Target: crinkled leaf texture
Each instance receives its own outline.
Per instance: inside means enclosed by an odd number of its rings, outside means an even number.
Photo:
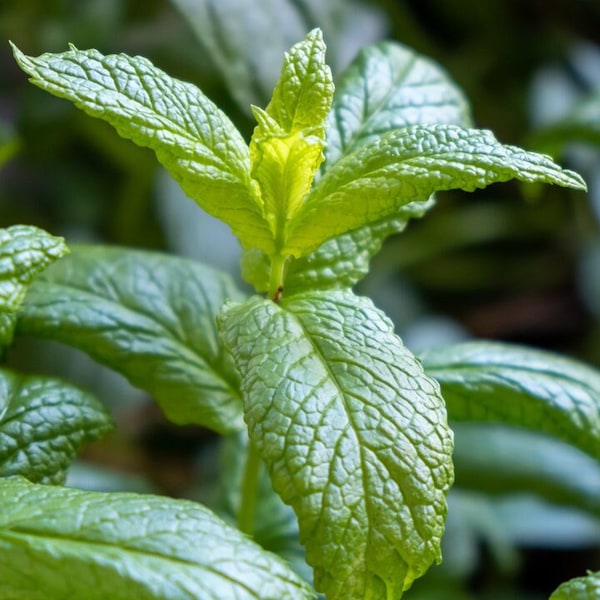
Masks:
[[[63,238],[52,236],[44,231],[32,226],[17,225],[4,229],[0,229],[0,347],[10,344],[16,322],[16,315],[22,303],[29,285],[41,271],[57,259],[68,253],[68,249]]]
[[[328,118],[326,160],[321,170],[327,171],[344,156],[390,131],[413,125],[442,123],[468,127],[472,124],[468,102],[463,93],[442,68],[434,62],[395,42],[383,42],[363,49],[337,83],[333,106]]]
[[[554,436],[567,442],[596,458],[600,458],[600,372],[582,363],[547,352],[507,344],[475,341],[426,351],[421,357],[426,372],[440,383],[451,420],[497,422],[531,429]]]
[[[328,239],[359,227],[391,217],[407,204],[426,201],[435,191],[458,189],[468,191],[516,178],[523,181],[552,183],[581,190],[587,189],[579,174],[562,169],[546,156],[499,143],[490,131],[464,128],[447,124],[417,125],[390,131],[361,146],[335,163],[316,184],[289,227],[285,251],[294,256],[301,256],[315,249]]]
[[[107,121],[124,137],[155,151],[159,161],[180,184],[183,190],[207,212],[227,223],[245,246],[262,248],[268,252],[272,249],[272,234],[263,215],[262,201],[250,177],[249,151],[245,141],[226,115],[195,86],[172,78],[143,57],[132,57],[122,54],[105,56],[95,50],[81,51],[73,47],[67,52],[59,54],[46,53],[38,57],[27,57],[14,47],[15,58],[23,70],[29,74],[33,83],[54,95],[68,99],[90,115]]]
[[[30,600],[63,600],[68,597],[96,600],[221,600],[225,599],[256,600],[308,599],[313,597],[311,590],[278,558],[265,551],[203,507],[193,502],[156,496],[119,493],[110,494],[31,484],[19,478],[0,479],[0,597],[9,599],[26,598]]]
[[[368,300],[342,290],[299,294],[279,305],[255,296],[243,304],[227,306],[220,321],[222,336],[241,371],[245,413],[251,439],[267,464],[276,490],[296,511],[308,561],[315,569],[315,586],[331,600],[380,599],[397,598],[440,557],[440,544],[446,513],[446,494],[452,482],[452,438],[438,384],[424,374],[421,366],[393,332],[392,323]]]
[[[554,591],[549,600],[596,600],[600,595],[600,573],[594,573],[590,572],[587,576],[579,577],[571,580],[562,584]]]
[[[222,433],[235,431],[243,426],[238,374],[231,359],[220,345],[215,319],[224,301],[243,297],[228,276],[192,261],[157,253],[115,248],[83,246],[73,248],[73,254],[50,269],[31,287],[19,319],[18,332],[54,339],[83,350],[99,362],[125,375],[131,382],[154,396],[168,417],[175,422],[200,424]]]
[[[0,368],[0,478],[19,474],[34,482],[51,483],[63,483],[66,471],[84,443],[95,441],[113,428],[112,419],[100,402],[90,394],[59,380],[45,377],[19,375]]]

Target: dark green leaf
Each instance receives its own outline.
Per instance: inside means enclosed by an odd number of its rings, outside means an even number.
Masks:
[[[17,225],[4,229],[0,229],[0,347],[10,344],[16,322],[16,315],[21,306],[28,287],[38,274],[54,261],[68,253],[68,249],[63,238],[55,237],[38,228],[31,226]]]
[[[440,382],[451,419],[503,423],[531,429],[554,436],[581,449],[596,458],[600,458],[600,373],[582,363],[546,352],[507,344],[484,342],[469,342],[425,352],[421,358],[426,372]]]
[[[153,395],[169,418],[178,423],[195,423],[223,432],[237,431],[242,425],[242,413],[237,372],[231,360],[221,347],[216,329],[215,317],[225,300],[243,297],[228,277],[192,261],[155,253],[103,247],[78,247],[68,259],[57,264],[32,286],[26,300],[18,326],[18,332],[54,339],[81,349],[100,362],[125,375],[132,383]]]
[[[127,493],[109,494],[30,484],[20,478],[0,480],[0,596],[7,599],[48,600],[64,600],[68,598],[85,598],[89,600],[221,600],[256,600],[309,599],[313,597],[311,590],[281,560],[265,551],[200,505],[189,501],[168,499],[163,497]]]
[[[275,489],[297,513],[308,562],[314,566],[316,587],[331,599],[396,598],[440,556],[440,542],[446,514],[445,496],[452,481],[452,437],[446,423],[445,409],[436,383],[424,374],[418,362],[394,334],[391,322],[366,299],[357,297],[347,290],[296,295],[281,306],[256,297],[240,305],[228,305],[221,319],[222,336],[240,368],[246,416],[251,439],[269,468]]]
[[[98,439],[112,428],[112,420],[102,405],[91,395],[62,381],[44,377],[19,375],[0,368],[0,478],[19,474],[32,481],[48,483],[62,483],[71,462],[84,444]]]

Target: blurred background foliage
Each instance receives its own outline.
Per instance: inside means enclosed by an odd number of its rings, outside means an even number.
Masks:
[[[432,213],[386,244],[359,291],[371,295],[396,323],[399,332],[413,351],[474,336],[501,339],[565,352],[600,367],[600,1],[591,0],[211,0],[0,0],[0,228],[19,223],[37,225],[72,242],[88,241],[164,250],[196,258],[238,274],[239,249],[227,230],[201,213],[158,167],[152,153],[119,138],[107,125],[32,87],[13,61],[8,44],[9,38],[28,54],[63,51],[70,41],[78,47],[144,55],[173,76],[192,81],[223,108],[247,137],[252,131],[249,104],[266,105],[285,50],[316,25],[324,30],[330,64],[338,74],[361,46],[385,38],[395,39],[438,61],[468,94],[477,126],[493,129],[501,141],[552,154],[559,162],[582,173],[591,188],[588,196],[561,188],[502,184],[474,194],[444,193]],[[456,434],[457,487],[452,491],[443,565],[434,570],[406,596],[414,600],[512,600],[545,598],[563,580],[600,568],[600,467],[589,458],[558,442],[512,430],[461,425]],[[58,373],[95,391],[113,411],[118,423],[118,433],[88,449],[69,477],[73,485],[106,489],[151,490],[221,504],[210,486],[221,469],[216,439],[204,430],[171,427],[145,395],[73,350],[20,338],[8,357],[10,364],[24,370]],[[221,460],[239,462],[239,454],[227,450]]]

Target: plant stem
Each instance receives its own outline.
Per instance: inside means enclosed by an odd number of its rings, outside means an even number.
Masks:
[[[284,271],[288,256],[275,255],[272,259],[270,275],[269,292],[269,297],[275,302],[279,302],[283,291]]]
[[[249,441],[246,465],[242,484],[240,505],[237,518],[238,524],[238,528],[243,532],[249,535],[253,535],[254,529],[255,513],[257,501],[259,480],[261,464],[260,458],[254,445]]]

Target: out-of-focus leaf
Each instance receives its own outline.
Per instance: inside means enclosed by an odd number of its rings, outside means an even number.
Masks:
[[[426,372],[440,382],[450,418],[457,421],[480,421],[501,423],[524,427],[559,438],[600,459],[600,372],[574,360],[547,352],[508,344],[475,341],[425,351],[421,357]]]

